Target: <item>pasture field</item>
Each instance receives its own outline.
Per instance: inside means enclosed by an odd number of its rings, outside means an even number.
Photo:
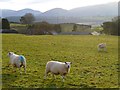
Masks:
[[[10,23],[11,30],[12,29],[14,29],[20,33],[26,33],[26,30],[27,28],[25,24],[20,24]]]
[[[101,36],[81,35],[31,35],[33,36],[18,34],[3,34],[2,37],[2,84],[2,88],[118,88],[118,58],[118,37],[116,36]],[[56,78],[54,81],[51,74],[49,74],[46,80],[43,79],[44,77],[45,66],[48,60],[49,62],[50,60],[63,61],[63,62],[68,61],[72,62],[71,69],[70,73],[66,76],[65,82],[63,83],[61,78],[59,74]],[[27,60],[27,72],[28,73],[24,74],[24,70],[22,69],[23,73],[21,74],[20,75],[18,68],[16,72],[13,72],[12,67],[8,67],[9,57],[8,59],[7,53],[11,51],[17,54],[21,54],[25,56]],[[107,46],[107,52],[98,52],[97,49],[97,44],[101,43],[102,42],[106,42]]]

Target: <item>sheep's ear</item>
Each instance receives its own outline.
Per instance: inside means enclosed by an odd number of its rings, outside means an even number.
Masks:
[[[72,64],[72,62],[69,63]]]
[[[67,64],[67,62],[64,63]]]

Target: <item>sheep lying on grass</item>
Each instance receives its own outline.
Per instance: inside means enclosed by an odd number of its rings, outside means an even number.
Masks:
[[[49,61],[49,63],[48,61],[46,65],[45,76],[45,80],[47,75],[50,71],[55,78],[54,74],[55,75],[59,75],[59,73],[62,77],[64,83],[64,78],[67,73],[69,73],[70,69],[71,62],[66,62],[62,63],[64,62],[53,61]]]
[[[106,43],[101,43],[99,44],[98,45],[98,51],[101,51],[103,48],[105,52],[106,50]]]
[[[19,68],[21,74],[21,72],[20,68],[23,66],[24,68],[25,74],[26,72],[26,60],[24,56],[15,54],[16,53],[10,52],[9,51],[8,55],[10,58],[9,66],[10,64],[14,66],[12,67],[16,67]]]

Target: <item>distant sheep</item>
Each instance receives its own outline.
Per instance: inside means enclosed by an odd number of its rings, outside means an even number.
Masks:
[[[63,62],[53,61],[49,61],[49,63],[48,61],[46,65],[45,76],[45,80],[47,75],[50,71],[55,78],[54,74],[55,75],[59,75],[59,73],[62,77],[64,83],[64,78],[67,73],[69,73],[70,69],[71,62]]]
[[[26,58],[24,56],[15,54],[16,53],[10,52],[9,51],[8,55],[10,58],[9,66],[10,64],[14,66],[12,67],[16,67],[19,68],[19,71],[20,69],[23,65],[24,69],[24,70],[26,74]],[[20,72],[21,74],[21,71]]]
[[[103,49],[105,52],[106,50],[106,43],[102,43],[98,44],[98,51],[101,51]]]

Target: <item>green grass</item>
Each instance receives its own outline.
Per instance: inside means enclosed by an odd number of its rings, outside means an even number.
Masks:
[[[14,29],[20,33],[26,33],[26,30],[27,28],[25,24],[20,24],[10,23],[11,30],[12,29]]]
[[[19,88],[17,87],[24,88],[117,88],[118,86],[118,37],[116,36],[96,36],[74,35],[76,36],[70,35],[62,35],[64,36],[58,35],[53,36],[47,35],[31,36],[16,34],[3,34],[2,37],[2,72],[3,88],[7,88],[14,87]],[[71,69],[70,73],[66,76],[66,79],[64,83],[62,83],[62,79],[61,79],[60,75],[56,76],[56,80],[53,81],[51,74],[47,77],[47,80],[43,80],[44,76],[45,66],[48,60],[49,62],[50,60],[65,61],[70,61],[72,62]],[[9,52],[12,51],[18,54],[21,54],[25,56],[27,60],[27,74],[24,74],[24,70],[21,76],[18,69],[16,70],[18,71],[13,73],[12,68],[13,67],[7,67],[9,60],[7,53]],[[97,49],[97,44],[102,42],[106,42],[107,44],[107,52],[98,52]]]
[[[103,30],[104,29],[100,26],[96,26],[92,28],[91,31],[95,31],[99,32]]]

